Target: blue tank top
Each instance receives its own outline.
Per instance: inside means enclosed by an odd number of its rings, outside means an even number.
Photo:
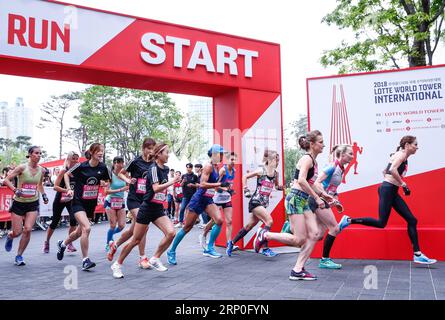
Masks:
[[[199,188],[198,189],[196,193],[201,197],[201,196],[213,198],[216,192],[217,191],[213,188],[209,189]],[[210,183],[217,183],[218,181],[219,175],[218,171],[216,171],[212,164],[212,173],[211,173],[207,182]]]
[[[110,185],[110,189],[112,190],[116,190],[122,188],[126,186],[126,183],[113,173],[112,174],[112,180]],[[124,192],[117,192],[119,193],[115,193],[107,195],[106,199],[109,203],[112,197],[115,198],[124,198]]]
[[[216,204],[222,204],[227,203],[231,201],[231,193],[224,191],[219,192],[217,191],[213,199]],[[226,182],[230,183],[232,189],[233,187],[233,182],[235,178],[235,170],[233,167],[231,176],[229,173],[228,165],[224,165],[225,171],[225,175],[221,178],[221,182]]]

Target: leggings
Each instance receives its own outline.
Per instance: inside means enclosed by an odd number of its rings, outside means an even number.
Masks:
[[[379,218],[378,220],[371,218],[355,218],[351,219],[351,224],[360,224],[380,228],[384,228],[387,224],[390,214],[392,208],[407,222],[408,226],[407,228],[408,234],[413,246],[414,252],[420,251],[418,241],[417,224],[417,220],[411,212],[409,208],[398,192],[398,187],[388,182],[384,181],[380,186],[378,190],[379,198]]]
[[[68,202],[60,202],[60,200],[56,198],[53,203],[53,214],[52,221],[50,227],[51,229],[55,230],[57,227],[61,219],[62,212],[65,206],[69,213],[71,210],[72,201]],[[70,217],[70,226],[74,228],[77,224],[76,220],[72,220]]]

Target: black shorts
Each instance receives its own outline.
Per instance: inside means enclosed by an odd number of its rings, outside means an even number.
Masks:
[[[38,212],[39,210],[39,200],[27,203],[14,200],[13,200],[11,208],[9,210],[10,213],[13,213],[19,216],[24,216],[29,212]]]
[[[184,198],[175,198],[175,202],[179,204],[180,203],[182,203],[182,199]]]
[[[267,208],[267,205],[261,203],[261,202],[253,200],[254,201],[250,200],[252,201],[249,201],[249,213],[250,213],[256,208],[260,206],[264,206],[262,207]]]
[[[220,203],[222,204],[216,203],[215,203],[217,206],[222,208],[223,209],[228,208],[232,208],[232,202],[230,201],[226,203]]]
[[[139,209],[143,201],[137,198],[128,196],[130,197],[127,198],[127,206],[128,210]]]
[[[52,221],[51,226],[50,224],[51,229],[55,230],[61,218],[62,213],[65,208],[66,208],[69,214],[70,218],[70,227],[74,227],[78,224],[71,213],[72,209],[72,201],[65,202],[61,202],[59,201],[61,200],[56,198],[53,203],[53,214]]]
[[[73,200],[72,205],[72,209],[70,213],[70,219],[75,219],[75,215],[76,213],[81,211],[86,212],[88,218],[92,219],[94,218],[94,214],[97,203],[96,201],[92,201],[84,202],[76,200]]]
[[[308,204],[311,211],[315,213],[315,212],[318,208],[318,206],[314,198],[310,196],[308,199]],[[325,206],[326,209],[331,207],[330,206],[323,198],[320,199],[324,202]]]
[[[144,202],[140,207],[137,215],[136,222],[140,224],[147,225],[148,225],[152,222],[156,221],[157,219],[161,217],[166,216],[162,204],[160,207],[156,206],[156,207],[148,205]]]

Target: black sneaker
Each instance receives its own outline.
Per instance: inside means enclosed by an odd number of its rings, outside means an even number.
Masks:
[[[311,274],[305,270],[304,269],[300,272],[296,272],[293,270],[291,270],[291,273],[289,277],[290,280],[299,280],[310,281],[317,280],[317,278],[316,276]]]
[[[82,270],[85,271],[89,270],[90,269],[95,267],[97,265],[93,262],[91,262],[91,261],[88,257],[87,259],[83,261],[82,266]]]
[[[62,246],[63,242],[62,240],[59,240],[57,245],[58,249],[57,254],[57,258],[59,261],[63,259],[64,255],[64,252],[66,248],[66,246]]]

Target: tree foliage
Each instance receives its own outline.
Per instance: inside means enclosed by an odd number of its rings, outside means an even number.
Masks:
[[[398,69],[407,65],[411,67],[433,65],[433,57],[440,42],[445,40],[444,31],[445,31],[444,16],[445,0],[337,0],[337,7],[323,18],[322,22],[331,25],[335,25],[341,29],[351,29],[354,33],[354,40],[352,44],[344,41],[335,49],[324,51],[321,62],[324,66],[338,66],[340,73],[360,71],[371,71],[390,67]]]

